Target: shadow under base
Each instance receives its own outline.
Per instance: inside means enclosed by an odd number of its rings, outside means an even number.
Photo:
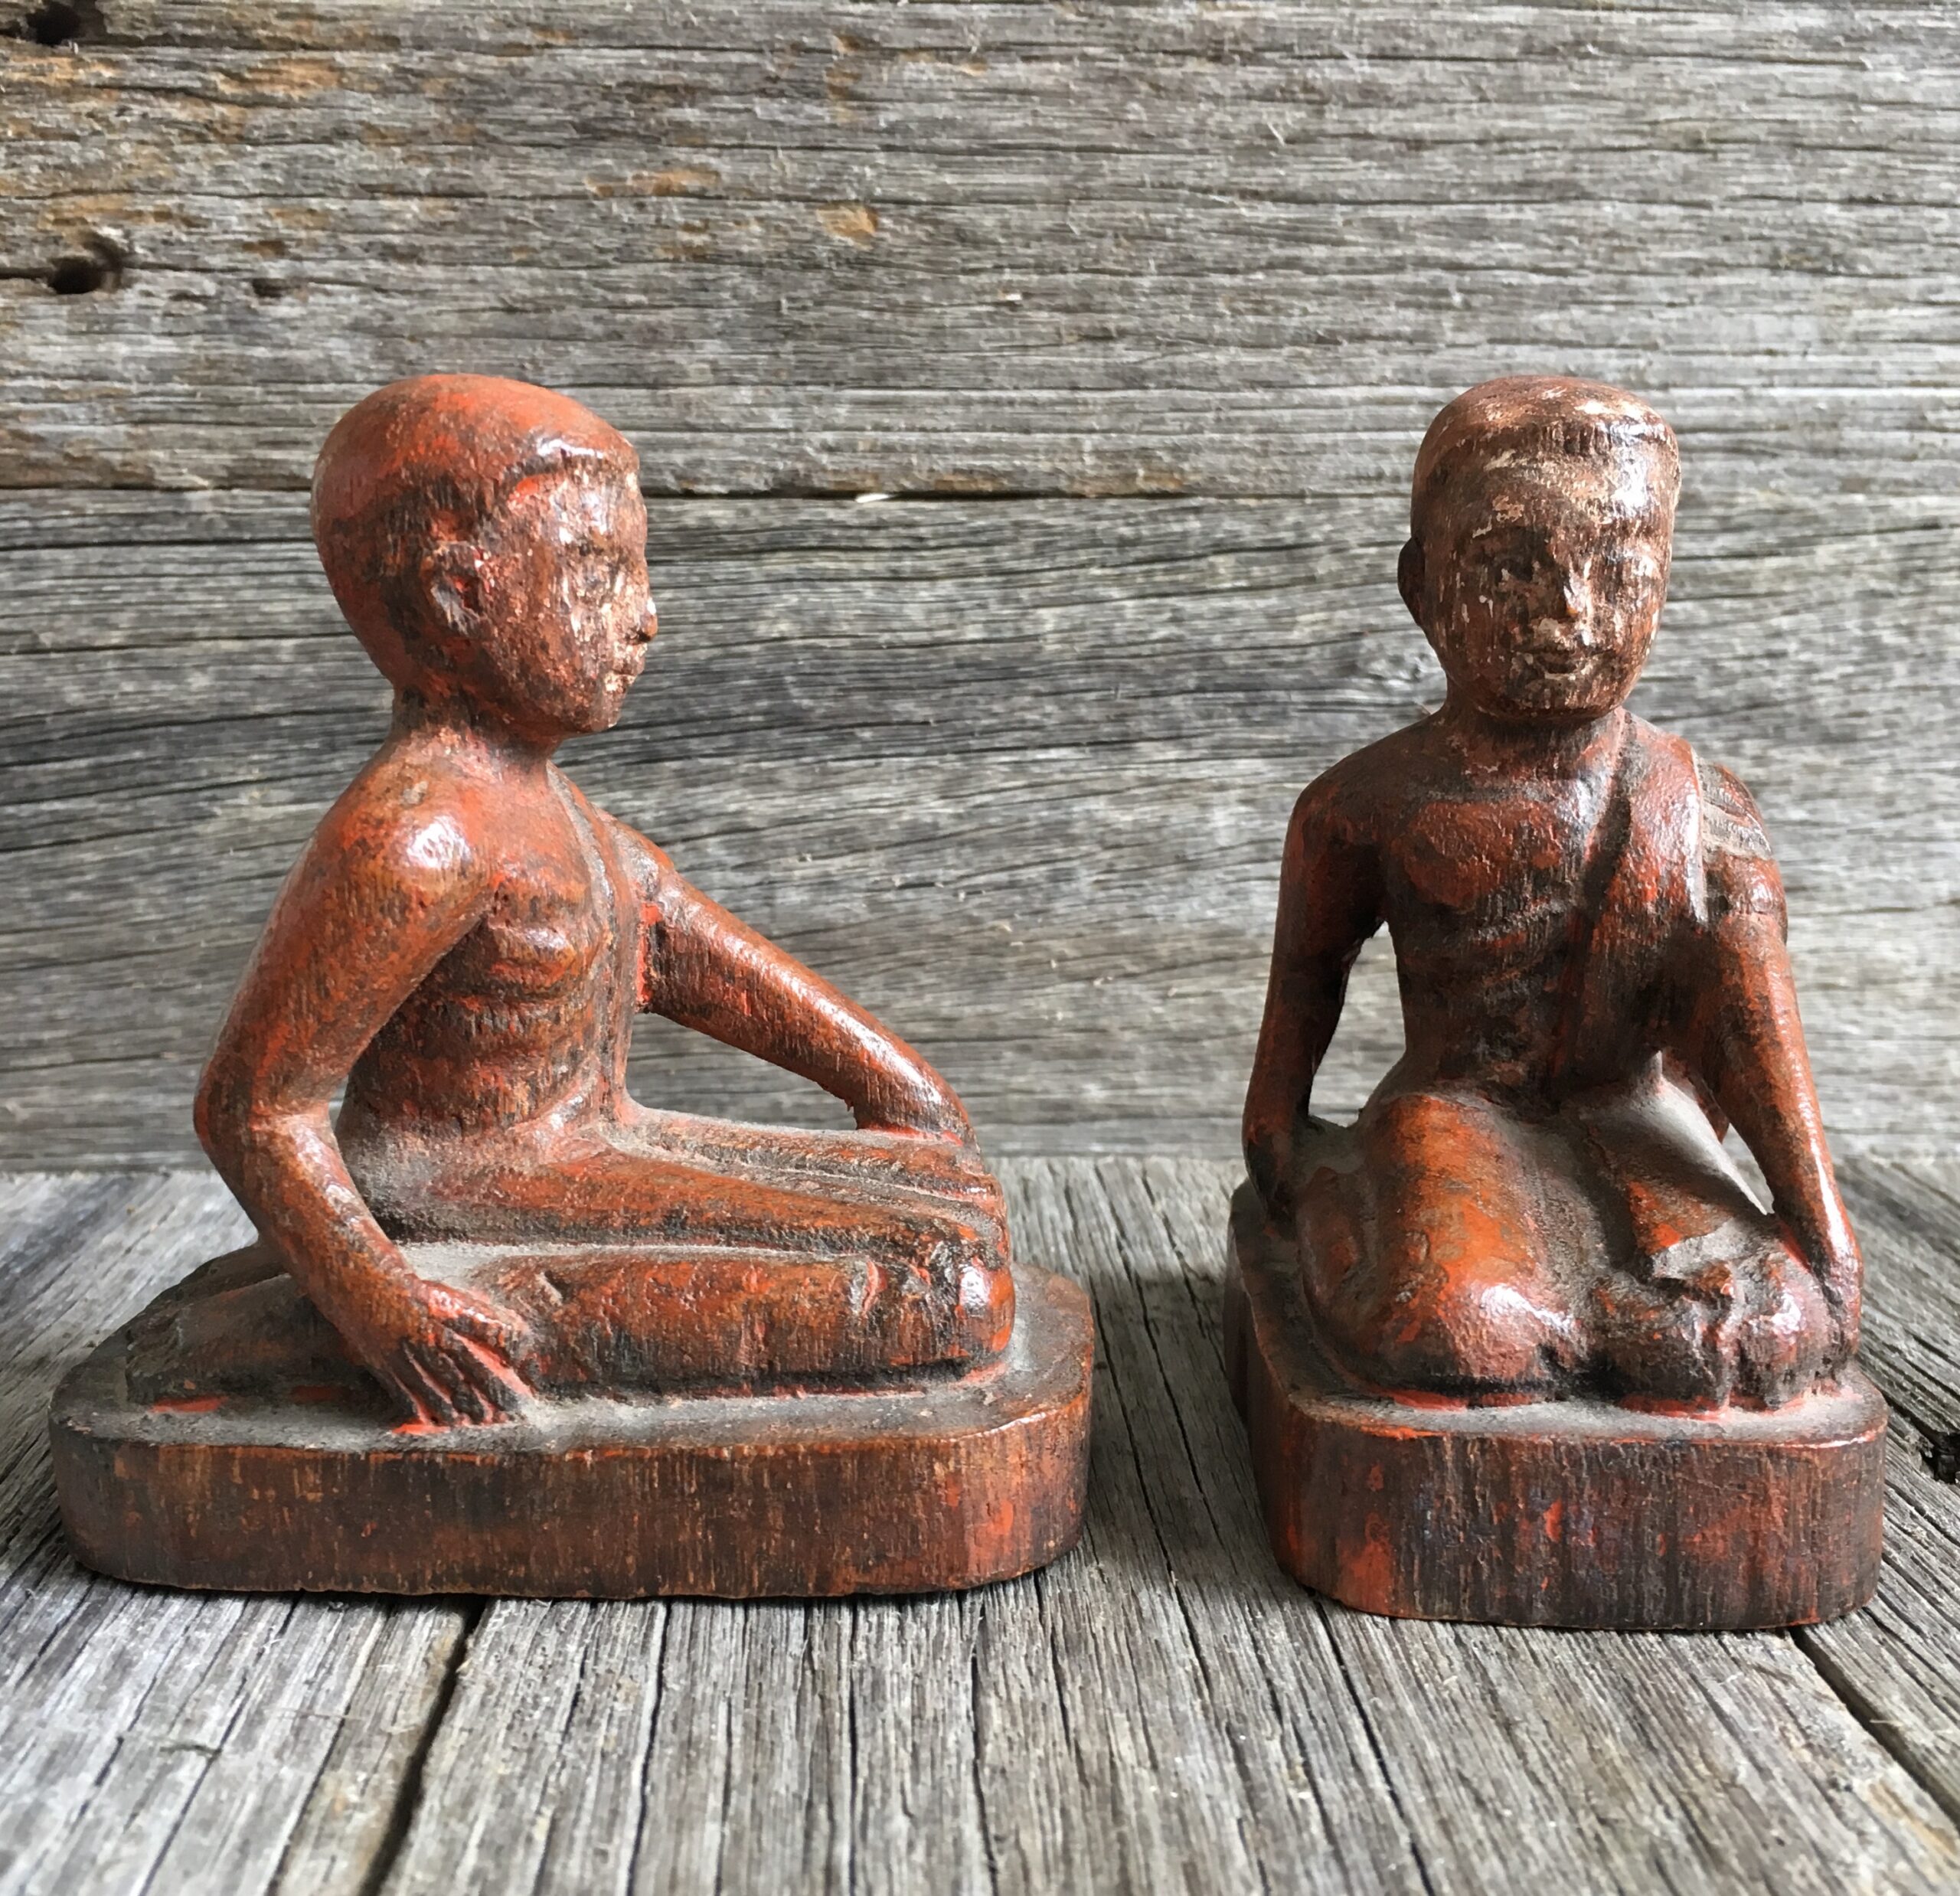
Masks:
[[[1886,1404],[1873,1386],[1854,1368],[1835,1386],[1776,1409],[1661,1415],[1595,1399],[1474,1407],[1417,1406],[1368,1391],[1341,1374],[1319,1351],[1295,1261],[1267,1230],[1255,1194],[1245,1186],[1233,1204],[1224,1316],[1227,1368],[1248,1431],[1256,1483],[1275,1554],[1295,1577],[1348,1606],[1394,1617],[1567,1627],[1719,1630],[1781,1626],[1829,1620],[1864,1604],[1876,1587],[1881,1550]]]
[[[1086,1490],[1093,1332],[1086,1296],[1067,1280],[1018,1264],[1015,1326],[1004,1354],[980,1370],[861,1388],[542,1400],[509,1424],[414,1433],[394,1427],[377,1386],[344,1360],[322,1372],[317,1318],[260,1342],[245,1385],[139,1399],[171,1379],[153,1355],[169,1315],[234,1266],[220,1259],[193,1274],[67,1375],[51,1416],[54,1472],[64,1523],[78,1558],[100,1571],[128,1580],[197,1588],[565,1597],[805,1597],[952,1590],[1012,1577],[1054,1561],[1079,1538]]]

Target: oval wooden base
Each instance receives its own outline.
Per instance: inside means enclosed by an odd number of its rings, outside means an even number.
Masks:
[[[1815,1623],[1858,1607],[1876,1587],[1880,1553],[1886,1405],[1870,1383],[1854,1369],[1837,1388],[1773,1411],[1661,1416],[1586,1400],[1478,1408],[1419,1407],[1364,1393],[1331,1368],[1318,1353],[1293,1260],[1269,1242],[1249,1188],[1233,1205],[1225,1315],[1227,1361],[1275,1554],[1296,1578],[1348,1606],[1400,1617],[1576,1627],[1733,1629]]]
[[[950,1590],[1008,1577],[1052,1561],[1079,1537],[1086,1480],[1093,1326],[1085,1293],[1066,1280],[1017,1265],[1018,1320],[1005,1355],[972,1375],[877,1389],[543,1403],[519,1423],[408,1436],[338,1392],[268,1385],[265,1394],[154,1406],[131,1402],[122,1367],[132,1324],[68,1374],[57,1393],[51,1420],[55,1474],[64,1522],[78,1558],[101,1571],[130,1580],[201,1588],[616,1597],[661,1594],[790,1597]]]

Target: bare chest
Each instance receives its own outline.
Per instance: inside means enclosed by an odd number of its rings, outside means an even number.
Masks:
[[[1458,941],[1467,946],[1537,930],[1538,925],[1568,914],[1582,901],[1598,829],[1597,797],[1519,794],[1434,797],[1426,799],[1394,835],[1387,854],[1387,892],[1392,926],[1438,950]]]
[[[489,907],[476,927],[452,951],[439,973],[451,991],[472,991],[520,1005],[525,1000],[564,1002],[595,990],[609,979],[627,907],[619,900],[617,872],[601,836],[567,800],[551,796],[525,812],[501,839],[501,871]]]

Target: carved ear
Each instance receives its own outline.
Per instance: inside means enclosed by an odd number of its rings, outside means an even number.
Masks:
[[[438,544],[424,561],[424,579],[427,597],[436,623],[453,638],[466,641],[471,639],[482,610],[485,561],[481,548],[469,542],[451,541]]]
[[[1419,626],[1423,622],[1420,603],[1426,574],[1423,549],[1419,541],[1412,538],[1404,542],[1398,561],[1398,586],[1403,603]]]

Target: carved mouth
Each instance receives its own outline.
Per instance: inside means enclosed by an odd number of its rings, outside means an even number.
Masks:
[[[1531,670],[1542,675],[1566,678],[1578,675],[1590,668],[1596,655],[1592,650],[1581,647],[1527,647],[1521,655]]]

